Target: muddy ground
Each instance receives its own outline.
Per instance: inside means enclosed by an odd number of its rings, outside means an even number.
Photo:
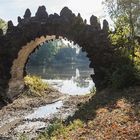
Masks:
[[[69,115],[73,115],[74,113],[77,109],[77,105],[78,105],[87,101],[90,97],[90,95],[80,96],[76,96],[66,95],[61,93],[57,91],[51,91],[47,96],[41,97],[30,97],[23,95],[13,101],[14,102],[3,107],[2,108],[0,111],[0,140],[18,140],[21,134],[25,133],[27,135],[31,138],[36,137],[37,133],[38,132],[44,130],[48,125],[52,119],[57,118],[62,119],[66,119]],[[44,106],[48,104],[52,104],[59,101],[62,101],[63,105],[59,108],[58,109],[57,113],[51,115],[49,116],[51,117],[47,118],[28,119],[25,117],[33,113],[35,109],[40,108],[38,107]]]

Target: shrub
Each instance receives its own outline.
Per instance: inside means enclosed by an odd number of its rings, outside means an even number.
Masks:
[[[135,67],[135,66],[129,58],[125,56],[119,56],[119,57],[114,64],[112,72],[110,74],[110,83],[111,87],[117,89],[121,89],[129,87],[134,85],[137,81],[139,76],[137,67]]]
[[[121,89],[125,87],[128,87],[134,84],[135,80],[134,69],[129,65],[122,65],[122,66],[116,69],[117,70],[112,73],[111,82],[113,88],[117,89]]]
[[[48,84],[43,82],[41,78],[36,76],[32,76],[26,75],[28,76],[24,77],[24,81],[27,88],[27,93],[34,96],[40,96],[44,95],[45,92],[48,88]]]

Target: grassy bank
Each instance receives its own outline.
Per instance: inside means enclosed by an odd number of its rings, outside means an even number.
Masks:
[[[50,86],[46,83],[42,81],[41,77],[26,75],[28,76],[24,77],[25,87],[26,85],[26,90],[24,91],[24,95],[31,96],[41,96],[39,97],[44,96],[45,96],[48,91],[50,90]]]

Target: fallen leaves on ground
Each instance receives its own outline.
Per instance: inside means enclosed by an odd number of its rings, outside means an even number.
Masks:
[[[60,134],[61,132],[55,137],[56,139],[61,140],[139,140],[140,138],[140,121],[139,114],[135,112],[135,108],[137,108],[139,107],[126,101],[128,100],[123,99],[119,99],[116,103],[116,104],[102,108],[100,108],[97,110],[96,111],[96,117],[92,120],[91,120],[86,123],[83,122],[83,126],[73,130],[71,130],[67,129],[67,135]],[[65,126],[64,130],[65,129],[69,127],[70,126]]]

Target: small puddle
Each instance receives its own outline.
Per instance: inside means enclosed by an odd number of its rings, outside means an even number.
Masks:
[[[26,116],[25,119],[30,119],[28,120],[43,118],[47,118],[52,117],[50,116],[58,112],[60,107],[62,107],[63,104],[62,101],[59,101],[51,104],[48,104],[44,106],[40,107],[36,109],[35,109],[33,113]]]

